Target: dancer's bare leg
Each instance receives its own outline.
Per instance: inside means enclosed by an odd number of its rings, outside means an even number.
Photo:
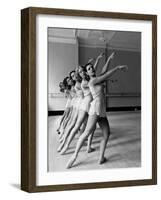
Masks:
[[[79,110],[78,117],[76,123],[69,136],[67,139],[67,140],[61,152],[61,154],[64,154],[69,147],[69,146],[71,143],[76,133],[77,133],[81,126],[84,121],[87,121],[87,112],[83,111],[84,110]]]
[[[70,108],[69,114],[68,115],[66,119],[64,120],[63,124],[63,128],[64,130],[66,126],[72,115],[73,108]]]
[[[87,152],[90,153],[94,151],[95,151],[95,149],[91,147],[93,137],[96,127],[96,125],[92,133],[91,134],[90,136],[89,134],[87,148]]]
[[[98,115],[89,115],[86,128],[84,132],[80,137],[77,143],[77,145],[74,153],[68,162],[66,167],[69,168],[71,168],[75,161],[81,148],[82,147],[84,142],[87,138],[94,130],[95,126],[97,122],[98,117],[96,116]]]
[[[98,159],[99,164],[104,164],[102,163],[106,162],[106,159],[104,155],[106,147],[110,134],[109,122],[108,122],[107,118],[100,118],[98,122],[103,134],[103,137],[100,144],[100,150],[99,161]]]
[[[88,117],[86,112],[86,117],[84,119],[82,124],[79,129],[80,129],[79,134],[79,136],[80,134],[81,136],[84,131],[85,130],[88,118]]]
[[[75,109],[72,109],[71,113],[70,113],[68,118],[65,123],[66,123],[60,134],[59,141],[62,142],[63,140],[63,138],[65,131],[72,122],[75,114]]]
[[[66,115],[66,111],[64,111],[64,113],[62,117],[61,118],[61,119],[59,123],[59,125],[57,129],[58,134],[60,134],[60,130],[63,122],[65,119]]]
[[[95,151],[95,149],[91,147],[93,136],[95,129],[91,135],[89,135],[87,145],[87,152],[90,153],[94,151]],[[83,133],[86,127],[87,122],[88,118],[89,117],[87,117],[82,125],[82,127],[80,131],[80,135]]]
[[[66,121],[63,129],[60,134],[60,141],[61,143],[63,139],[62,138],[64,134],[64,133],[68,126],[72,123],[76,110],[77,109],[73,108],[72,109],[67,120]]]
[[[60,152],[64,146],[66,142],[68,135],[69,137],[70,132],[73,128],[74,127],[77,120],[78,112],[78,110],[76,110],[75,114],[74,114],[72,122],[70,124],[65,131],[63,137],[62,138],[62,142],[58,148],[58,150],[56,151]]]
[[[60,129],[62,128],[65,121],[68,117],[70,112],[70,108],[67,108],[64,112],[64,113],[60,121],[59,126],[57,130],[58,134],[60,134]]]

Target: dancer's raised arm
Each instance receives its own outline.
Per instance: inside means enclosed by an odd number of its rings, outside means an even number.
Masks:
[[[121,70],[127,70],[128,69],[127,65],[120,65],[118,66],[117,66],[114,68],[108,71],[102,75],[97,77],[93,80],[93,84],[97,84],[103,82],[104,81],[113,75],[116,71]]]
[[[104,53],[101,53],[96,59],[96,60],[93,67],[94,67],[94,68],[97,73],[97,70],[98,64],[101,58],[103,57]]]
[[[103,68],[102,69],[100,76],[101,75],[102,75],[106,72],[108,71],[110,63],[110,61],[114,58],[115,52],[113,52],[108,58]]]

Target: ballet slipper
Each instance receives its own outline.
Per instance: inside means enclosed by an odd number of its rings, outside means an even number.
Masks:
[[[101,164],[105,163],[105,162],[108,160],[104,157],[100,159],[98,163]]]
[[[87,149],[87,153],[91,153],[91,152],[95,151],[95,149],[90,147],[90,148]]]
[[[70,169],[74,163],[76,159],[76,155],[75,157],[74,153],[68,162],[66,166],[67,169]]]

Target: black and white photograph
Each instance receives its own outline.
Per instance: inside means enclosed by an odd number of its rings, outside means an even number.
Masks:
[[[157,159],[156,112],[157,108],[156,99],[157,74],[156,67],[157,53],[156,44],[157,16],[140,14],[101,12],[77,10],[64,10],[52,8],[27,8],[22,11],[22,110],[22,167],[22,186],[24,190],[29,192],[103,188],[123,186],[146,185],[156,184],[157,180]]]
[[[142,136],[141,127],[141,67],[141,32],[135,31],[104,30],[48,27],[47,34],[47,82],[48,92],[47,96],[48,106],[48,116],[47,123],[48,127],[47,136],[47,166],[48,172],[95,170],[131,168],[140,168],[142,164],[141,154],[142,146],[141,140]]]

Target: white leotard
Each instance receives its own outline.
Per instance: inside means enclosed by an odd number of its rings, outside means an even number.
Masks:
[[[105,100],[104,87],[102,83],[101,84],[97,84],[95,85],[94,86],[93,81],[89,81],[89,87],[93,98],[93,102],[92,100],[89,112],[89,115],[93,115],[95,114],[99,116],[100,117],[106,117],[106,104]]]
[[[76,81],[75,88],[74,86],[76,93],[76,99],[74,105],[75,108],[78,109],[80,108],[81,103],[83,99],[83,92],[81,87],[81,83],[77,82]]]
[[[71,105],[72,97],[69,90],[66,91],[67,100],[66,104],[65,109],[69,108],[73,105]]]
[[[80,109],[81,110],[86,111],[84,112],[89,112],[90,104],[92,100],[92,96],[88,85],[88,81],[84,80],[82,80],[81,86],[84,96],[84,97],[81,104]]]

